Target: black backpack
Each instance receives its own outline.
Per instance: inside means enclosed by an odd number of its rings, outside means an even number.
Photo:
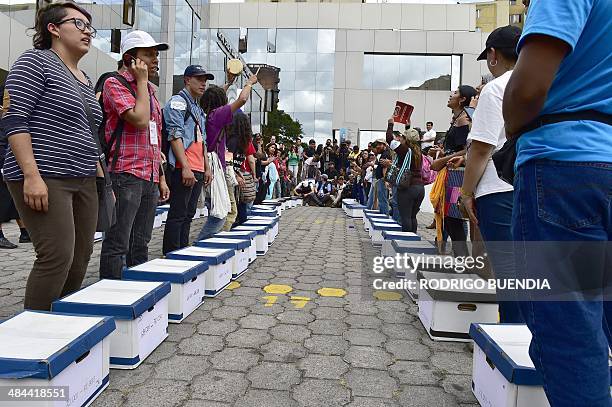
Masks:
[[[103,115],[102,121],[99,127],[99,132],[98,136],[101,148],[104,154],[107,165],[110,163],[110,152],[114,144],[116,143],[115,153],[113,158],[112,169],[114,169],[117,161],[121,143],[121,139],[120,135],[123,133],[124,121],[120,116],[118,120],[117,126],[113,131],[109,140],[107,142],[105,135],[105,131],[107,116],[104,108],[103,97],[102,93],[98,99]],[[96,94],[103,91],[106,80],[112,77],[116,79],[129,90],[132,95],[136,98],[136,93],[125,78],[117,72],[113,71],[101,75],[96,84],[95,89]]]

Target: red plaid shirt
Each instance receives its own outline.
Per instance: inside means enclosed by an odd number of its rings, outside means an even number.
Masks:
[[[152,180],[159,183],[159,170],[161,162],[161,140],[162,118],[161,107],[155,96],[155,89],[149,81],[148,86],[150,99],[152,103],[151,118],[157,123],[157,145],[151,145],[149,135],[149,126],[144,129],[136,128],[125,120],[120,142],[119,153],[115,168],[112,167],[117,141],[110,151],[110,171],[118,173],[124,172],[145,180]],[[127,88],[116,79],[112,77],[105,81],[103,92],[103,100],[106,117],[105,136],[108,142],[122,114],[135,106],[136,100]],[[129,71],[125,71],[121,73],[136,92],[137,86],[136,80]]]

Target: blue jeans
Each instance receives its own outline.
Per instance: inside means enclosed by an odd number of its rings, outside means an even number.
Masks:
[[[238,203],[237,205],[238,215],[236,220],[233,226],[231,227],[235,227],[247,221],[247,219],[252,209],[253,203],[254,202],[249,202],[251,203]]]
[[[518,169],[514,184],[515,191],[512,232],[515,241],[516,268],[519,278],[535,277],[545,272],[567,278],[581,279],[584,274],[605,276],[612,269],[609,253],[606,261],[606,253],[597,253],[603,256],[603,270],[585,267],[585,256],[566,257],[561,252],[543,261],[533,249],[534,242],[545,241],[578,243],[582,241],[607,243],[612,237],[612,164],[599,163],[562,162],[543,160],[527,162]],[[529,355],[543,378],[545,391],[552,406],[571,406],[608,407],[612,406],[610,394],[610,372],[608,364],[608,355],[610,343],[610,324],[612,320],[612,302],[603,300],[611,298],[600,295],[598,299],[590,301],[521,301],[521,309],[533,336]],[[604,284],[610,281],[602,278]]]
[[[376,183],[377,181],[373,179],[372,183],[371,183],[367,199],[367,205],[366,205],[368,209],[372,209],[373,207],[376,188]]]
[[[378,199],[378,205],[380,213],[387,215],[389,214],[389,192],[384,182],[384,178],[377,181],[379,185],[377,189]]]
[[[397,186],[393,186],[392,189],[392,196],[390,204],[391,208],[391,215],[394,220],[399,224],[401,224],[402,223],[401,218],[399,211],[398,194]]]
[[[221,231],[225,223],[225,218],[219,218],[212,216],[208,216],[203,226],[196,239],[196,241],[207,239],[211,237],[215,234]],[[210,201],[207,201],[207,206],[210,213]]]
[[[493,267],[493,271],[497,279],[515,279],[516,275],[514,267],[514,256],[512,240],[512,225],[513,191],[508,192],[494,193],[477,198],[476,205],[478,220],[478,225],[487,249],[487,253]],[[513,290],[497,290],[500,318],[500,323],[524,323],[518,302],[505,300],[516,299]]]

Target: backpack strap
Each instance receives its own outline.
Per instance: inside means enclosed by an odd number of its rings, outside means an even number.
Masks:
[[[123,134],[124,126],[124,120],[119,116],[116,128],[114,130],[107,145],[108,152],[106,152],[107,156],[115,143],[116,143],[116,147],[112,160],[111,170],[115,170],[117,163],[119,155],[121,144],[121,137],[119,137]],[[104,81],[104,84],[110,77],[114,78],[125,87],[127,88],[134,98],[136,98],[136,94],[132,87],[124,76],[116,72],[112,72]]]

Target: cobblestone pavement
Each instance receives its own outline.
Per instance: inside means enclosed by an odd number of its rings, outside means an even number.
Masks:
[[[207,300],[182,323],[169,325],[169,337],[136,370],[111,370],[110,385],[92,406],[178,406],[191,407],[224,406],[385,406],[477,406],[471,391],[471,344],[439,343],[430,340],[418,320],[416,306],[406,297],[393,301],[374,299],[365,282],[371,272],[372,257],[381,253],[373,248],[361,221],[348,219],[340,209],[305,207],[284,211],[278,237],[266,256],[259,258],[239,281],[240,287],[222,292],[217,298]],[[0,251],[0,317],[7,317],[21,310],[27,276],[33,261],[32,245],[20,245],[20,249]],[[85,284],[96,282],[100,246],[97,242]],[[151,247],[151,258],[160,256],[163,229],[155,229]],[[289,294],[266,293],[263,288],[271,284],[291,286],[292,290]],[[345,297],[325,297],[316,292],[322,288],[335,288],[347,291]],[[433,234],[423,228],[431,222],[431,214],[422,214],[418,230],[429,239]],[[4,229],[13,240],[17,232],[13,226]],[[197,233],[202,220],[193,223],[193,234]]]

